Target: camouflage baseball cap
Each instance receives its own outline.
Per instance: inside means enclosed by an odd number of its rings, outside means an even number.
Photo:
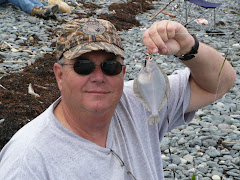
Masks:
[[[61,33],[57,41],[56,48],[57,60],[61,59],[63,56],[67,59],[71,60],[85,53],[93,51],[102,50],[113,53],[122,57],[123,59],[125,56],[124,51],[121,40],[114,25],[108,21],[100,19],[88,18],[84,18],[82,19],[78,19],[74,20],[67,24],[62,28]]]

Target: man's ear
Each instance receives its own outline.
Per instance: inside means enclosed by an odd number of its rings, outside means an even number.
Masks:
[[[57,63],[55,63],[53,68],[54,72],[57,82],[59,90],[62,91],[62,82],[63,70],[63,66]]]

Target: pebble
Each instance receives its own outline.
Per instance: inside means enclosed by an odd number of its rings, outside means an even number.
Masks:
[[[181,145],[186,143],[187,141],[182,137],[178,140],[178,144]]]
[[[221,180],[221,177],[217,175],[213,175],[212,178],[212,180]]]
[[[181,162],[180,164],[186,164],[187,162],[188,161],[182,158],[180,158]]]
[[[240,177],[240,173],[239,175],[240,171],[239,173],[236,173],[231,171],[227,171],[226,173],[231,176],[236,177]]]
[[[232,149],[240,151],[240,144],[235,144],[232,148]]]
[[[193,163],[193,159],[194,157],[192,155],[188,154],[184,156],[183,159],[185,159],[187,162],[192,163]]]
[[[221,153],[214,147],[210,146],[206,152],[210,157],[214,158],[221,155]]]
[[[6,120],[4,119],[0,119],[0,124]]]
[[[220,124],[218,125],[218,129],[221,129],[219,130],[224,129],[229,129],[231,127],[227,124]]]
[[[213,170],[212,173],[213,177],[215,175],[221,177],[222,177],[222,173],[218,171]]]
[[[238,135],[239,137],[240,133],[240,130],[233,130],[232,132]]]
[[[163,138],[161,149],[163,153],[167,153],[163,157],[163,164],[165,179],[173,179],[172,169],[177,169],[177,179],[191,179],[191,175],[196,171],[199,179],[204,180],[220,180],[218,179],[231,180],[240,179],[240,174],[239,170],[240,164],[240,94],[240,74],[237,72],[237,79],[232,89],[218,101],[201,109],[196,112],[194,119],[190,124],[181,126],[168,133],[168,137]],[[54,20],[46,20],[31,16],[8,4],[0,7],[0,46],[0,77],[2,72],[20,72],[22,67],[27,66],[29,62],[33,62],[46,53],[52,53],[55,49],[50,45],[57,41],[51,38],[50,33],[46,30],[51,29],[58,32],[64,24],[58,22],[62,20],[70,20],[76,17],[76,13],[87,13],[81,7],[73,8],[71,15],[57,13],[56,16],[59,21]],[[194,28],[188,30],[196,34],[199,40],[217,48],[224,56],[228,52],[228,58],[234,67],[235,71],[240,73],[240,67],[239,22],[239,16],[228,12],[233,11],[238,12],[238,0],[232,0],[230,4],[223,0],[217,0],[222,3],[217,13],[217,21],[220,20],[224,22],[225,26],[217,26],[217,29],[224,31],[226,36],[211,36],[207,35],[202,27],[198,29]],[[168,0],[152,1],[156,9],[137,15],[136,19],[138,19],[142,25],[141,27],[133,27],[128,30],[118,31],[123,41],[123,45],[125,50],[126,56],[125,62],[127,66],[126,81],[134,79],[141,68],[142,62],[145,58],[146,54],[145,48],[142,42],[142,33],[152,24],[149,20],[155,13],[170,1]],[[154,57],[168,75],[176,69],[180,69],[184,67],[174,56],[166,56],[154,55]],[[180,22],[184,19],[185,15],[183,8],[183,4],[178,4],[180,9],[176,9],[178,2],[183,3],[183,1],[175,1],[165,10],[178,16],[174,19],[165,15],[159,14],[154,21],[165,19],[175,20]],[[123,3],[123,1],[117,0],[112,1],[102,0],[97,0],[93,1],[87,0],[85,2],[98,3],[102,6],[94,12],[97,14],[108,13],[108,6],[113,3]],[[33,35],[35,35],[40,39],[39,43],[32,46],[20,46],[25,41],[33,40]],[[7,43],[16,49],[26,49],[32,53],[11,50],[6,44]],[[66,0],[69,4],[77,2],[76,0]],[[168,147],[170,143],[172,155],[170,157]],[[210,15],[205,17],[210,22]],[[193,24],[196,28],[201,25]],[[4,121],[4,119],[0,119],[0,123]],[[1,49],[4,44],[5,48]]]

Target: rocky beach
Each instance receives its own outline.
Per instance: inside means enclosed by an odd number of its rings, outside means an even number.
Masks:
[[[191,179],[193,173],[196,173],[199,180],[240,180],[240,54],[240,4],[239,0],[226,1],[222,0],[213,1],[223,3],[216,12],[216,26],[213,30],[213,9],[206,9],[191,5],[191,13],[188,18],[188,25],[186,21],[184,0],[174,0],[164,11],[172,14],[170,16],[160,12],[151,22],[150,20],[158,11],[171,1],[169,0],[156,1],[152,0],[147,1],[141,0],[130,1],[118,0],[109,1],[105,0],[82,1],[78,0],[65,0],[71,8],[72,14],[57,13],[49,19],[44,19],[31,16],[10,4],[0,5],[0,151],[16,131],[37,116],[59,97],[59,93],[52,68],[55,61],[55,49],[56,39],[62,26],[75,18],[90,17],[107,19],[115,25],[122,39],[126,55],[125,63],[127,67],[125,82],[134,79],[140,70],[146,55],[146,50],[142,41],[142,34],[153,22],[166,19],[174,20],[186,25],[189,31],[197,36],[199,40],[217,49],[232,65],[237,73],[237,78],[234,85],[226,95],[214,103],[197,111],[193,121],[188,125],[183,125],[169,132],[163,140],[161,145],[164,170],[164,175],[166,180],[176,179],[183,180]],[[173,56],[154,55],[153,57],[166,73],[170,74],[175,70],[185,67]],[[202,18],[210,23],[205,25],[194,20]]]

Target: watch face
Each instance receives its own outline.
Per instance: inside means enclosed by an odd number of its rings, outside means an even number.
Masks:
[[[104,33],[106,29],[103,25],[96,21],[90,21],[86,22],[83,26],[83,32],[88,35],[100,35]]]

